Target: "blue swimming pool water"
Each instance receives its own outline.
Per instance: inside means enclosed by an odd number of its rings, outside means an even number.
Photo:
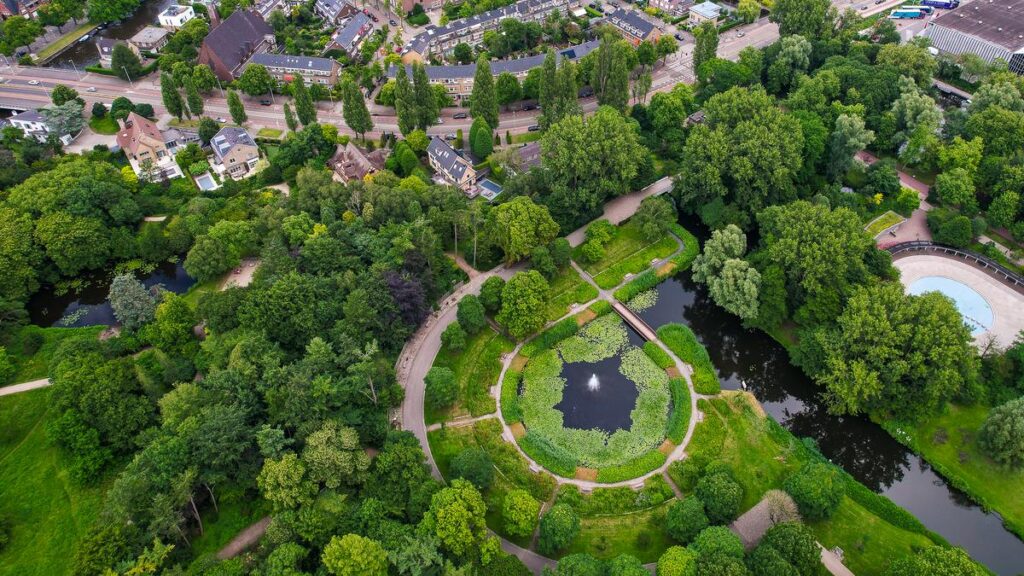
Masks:
[[[993,315],[990,305],[980,294],[968,286],[960,282],[949,278],[937,276],[927,276],[912,282],[908,288],[908,294],[919,295],[926,292],[937,291],[952,299],[964,320],[972,330],[972,334],[976,336],[991,328],[993,320]]]
[[[200,189],[204,191],[212,190],[216,188],[216,184],[214,180],[210,174],[206,173],[197,178],[196,177],[196,182]]]

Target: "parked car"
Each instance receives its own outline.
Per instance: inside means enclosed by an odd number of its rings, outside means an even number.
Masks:
[[[97,88],[95,87],[89,87],[85,90],[88,92],[92,93],[97,91]]]
[[[398,23],[393,19],[389,19],[389,25],[393,27],[398,25]]]
[[[464,119],[468,118],[468,114],[465,112],[458,112],[453,115],[454,120],[455,119]]]
[[[456,139],[456,135],[453,133],[448,133],[444,135],[444,139],[447,141],[453,141]]]
[[[537,109],[538,106],[535,104],[525,104],[522,108],[523,111],[531,111]]]
[[[439,124],[444,124],[444,122],[442,118],[440,117],[438,117],[436,121],[436,124],[441,125]]]
[[[369,15],[373,22],[379,22],[379,18],[375,15],[373,14],[371,14]]]
[[[215,118],[217,122],[223,124],[227,122],[227,120],[222,117]]]
[[[745,32],[739,31],[741,32],[737,32],[736,36],[737,38],[741,38],[745,36]]]
[[[677,41],[684,42],[685,40],[685,36],[681,33],[676,33],[674,36]]]
[[[531,132],[539,131],[540,129],[539,125],[532,125],[528,127],[528,131]]]
[[[264,98],[259,101],[261,105],[266,106],[270,106],[273,102],[269,99]]]

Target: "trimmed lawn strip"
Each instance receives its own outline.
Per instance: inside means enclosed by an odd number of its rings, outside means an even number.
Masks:
[[[569,312],[572,304],[582,304],[598,297],[598,291],[581,277],[572,266],[566,266],[551,282],[547,309],[547,321],[557,320]]]
[[[637,225],[630,221],[618,226],[616,236],[607,242],[604,247],[604,255],[599,261],[582,266],[591,275],[599,286],[606,289],[616,286],[627,273],[637,273],[649,266],[652,259],[668,257],[677,249],[677,243],[668,233],[653,241],[646,240]],[[579,262],[584,262],[582,245],[575,248],[573,252],[573,259]]]
[[[666,236],[623,259],[609,268],[593,277],[596,284],[603,289],[610,289],[621,283],[627,274],[636,274],[650,266],[653,260],[659,260],[669,256],[677,249],[678,245],[674,238]]]
[[[674,224],[671,229],[673,233],[683,241],[683,249],[656,270],[648,270],[638,275],[628,283],[615,291],[614,297],[621,302],[626,303],[638,294],[655,287],[664,279],[673,275],[679,271],[688,269],[699,252],[699,242],[694,235],[678,224]]]
[[[967,494],[986,509],[994,510],[1000,514],[1006,527],[1020,537],[1024,538],[1024,470],[1011,471],[1000,466],[991,460],[980,450],[976,441],[977,434],[989,411],[989,407],[983,405],[967,406],[950,405],[945,414],[932,417],[917,426],[892,422],[882,422],[883,427],[896,439],[924,457],[926,461],[954,486]]]
[[[510,366],[506,371],[504,380],[502,381],[500,394],[501,398],[501,414],[504,421],[509,425],[522,421],[522,412],[518,400],[518,389],[522,374],[522,369],[517,370]]]
[[[59,52],[79,39],[86,33],[94,29],[97,24],[87,21],[80,24],[75,28],[65,33],[60,37],[40,50],[36,55],[37,60],[44,60]]]
[[[694,370],[693,379],[695,391],[699,394],[708,395],[717,394],[720,390],[720,386],[715,369],[705,348],[700,343],[690,328],[682,324],[672,323],[660,327],[657,331],[658,338],[683,361],[691,365]]]
[[[0,457],[0,515],[11,523],[10,541],[0,554],[1,573],[22,576],[49,576],[70,574],[76,544],[83,538],[101,510],[104,494],[116,473],[112,473],[97,486],[82,486],[71,479],[58,448],[49,444],[46,439],[45,426],[52,414],[48,412],[50,389],[40,389],[0,398]]]
[[[106,327],[102,326],[92,326],[73,328],[64,328],[54,327],[44,328],[33,325],[26,325],[17,332],[6,346],[7,353],[16,366],[17,370],[10,384],[26,382],[48,377],[49,364],[55,351],[61,342],[67,339],[81,336],[88,337],[96,337]],[[25,343],[30,338],[37,338],[31,334],[42,334],[42,344],[33,354],[25,354]]]
[[[870,221],[864,228],[871,237],[876,236],[888,228],[897,224],[905,220],[903,217],[890,210]]]
[[[701,454],[710,459],[728,463],[745,492],[741,510],[748,510],[770,489],[781,488],[786,478],[807,462],[822,458],[773,420],[756,410],[748,393],[724,392],[720,398],[699,401],[706,418],[698,427],[687,449],[691,455]],[[884,496],[876,494],[844,473],[847,480],[847,495],[836,514],[830,520],[808,524],[826,547],[840,546],[845,552],[844,561],[856,574],[883,574],[891,561],[909,553],[914,549],[947,544],[942,538],[926,529],[918,520]]]
[[[633,479],[648,473],[658,468],[664,464],[668,456],[656,449],[654,449],[629,462],[616,466],[607,467],[599,469],[597,477],[597,482],[602,483],[613,483],[621,481]]]
[[[428,424],[443,422],[458,416],[468,414],[474,417],[496,412],[496,401],[490,394],[490,387],[496,383],[502,367],[501,356],[514,348],[513,344],[487,326],[478,334],[468,338],[465,349],[460,352],[454,352],[443,345],[434,363],[435,367],[441,366],[449,368],[454,372],[459,388],[459,394],[454,407],[440,411],[435,411],[425,408],[425,416]]]
[[[678,377],[670,379],[670,391],[672,395],[672,411],[669,418],[666,437],[677,445],[681,444],[686,433],[691,415],[691,404],[688,387],[684,378]]]
[[[655,342],[646,341],[642,347],[645,353],[662,369],[667,369],[675,366],[675,363],[669,355],[659,346]]]
[[[621,554],[628,554],[634,556],[644,563],[654,562],[674,543],[668,535],[665,524],[669,503],[664,503],[659,506],[635,513],[581,518],[581,531],[567,549],[560,553],[559,557],[579,553],[587,553],[602,559],[609,560]]]

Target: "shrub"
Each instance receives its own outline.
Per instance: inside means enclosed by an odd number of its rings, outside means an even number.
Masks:
[[[526,435],[519,440],[519,446],[526,454],[540,465],[554,473],[564,477],[574,477],[576,469],[576,459],[568,452],[552,443],[546,438],[528,430]]]
[[[970,244],[973,238],[973,229],[970,219],[965,216],[954,216],[940,225],[933,235],[936,242],[960,248],[965,248]]]
[[[667,438],[677,445],[683,441],[688,427],[692,409],[688,388],[684,378],[678,377],[670,380],[670,390],[672,402],[672,411],[669,418],[667,428]]]
[[[669,475],[681,490],[685,492],[693,491],[699,479],[704,475],[706,467],[709,463],[709,458],[702,454],[692,454],[684,460],[673,462],[669,468]]]
[[[957,548],[936,546],[916,551],[912,554],[893,562],[885,576],[915,576],[927,574],[933,576],[982,576],[988,572],[972,560],[964,550]]]
[[[723,472],[707,474],[697,482],[695,493],[704,503],[706,513],[711,523],[716,524],[726,524],[735,519],[738,515],[743,496],[743,489],[730,475]]]
[[[659,346],[656,343],[648,341],[643,344],[643,351],[662,369],[667,369],[675,366],[675,364],[671,357]]]
[[[565,548],[571,543],[578,533],[580,528],[580,519],[573,508],[564,504],[556,504],[541,518],[538,541],[538,551],[545,555],[551,555]]]
[[[471,447],[461,451],[451,461],[450,468],[453,478],[462,478],[469,481],[478,489],[482,491],[490,487],[494,477],[494,465],[486,451],[479,448]]]
[[[520,353],[525,356],[530,358],[539,353],[549,349],[559,342],[573,335],[578,331],[579,327],[576,321],[575,317],[568,317],[557,323],[538,335],[521,349]]]
[[[8,355],[5,347],[0,346],[0,385],[5,384],[13,377],[17,370],[17,369],[13,361]]]
[[[453,322],[441,333],[441,338],[443,345],[453,351],[460,351],[464,349],[466,344],[466,334],[462,327],[457,322]]]
[[[105,117],[108,113],[108,109],[104,103],[100,102],[95,102],[91,109],[91,114],[93,118],[101,119]]]
[[[516,489],[507,493],[503,502],[502,515],[504,527],[507,534],[516,537],[525,537],[531,535],[537,522],[537,517],[540,510],[540,504],[526,490]]]
[[[667,512],[666,525],[667,531],[672,538],[683,545],[689,544],[700,532],[709,526],[709,521],[705,512],[703,502],[692,495],[683,500],[673,503]]]
[[[580,250],[580,256],[584,263],[590,264],[598,262],[604,257],[605,253],[604,246],[598,241],[591,240],[584,243]]]
[[[472,335],[476,334],[485,327],[487,323],[484,308],[477,296],[473,295],[467,295],[461,299],[458,305],[457,316],[458,322],[465,332]]]
[[[508,553],[499,557],[491,562],[487,567],[488,573],[492,576],[532,576],[532,573],[526,565],[517,557]]]
[[[845,493],[845,483],[835,466],[821,462],[813,462],[804,465],[798,472],[785,481],[784,487],[798,505],[801,514],[806,518],[813,521],[827,519],[833,514],[840,504]]]
[[[979,437],[979,444],[983,451],[991,458],[1002,465],[1012,468],[1019,468],[1024,466],[1024,396],[1010,401],[992,410],[987,417],[980,430]]]
[[[627,554],[621,554],[607,563],[607,572],[608,576],[650,576],[650,574],[644,567],[640,560]],[[641,532],[641,537],[646,534]]]
[[[690,550],[696,553],[699,557],[721,555],[742,559],[744,555],[744,547],[738,536],[724,526],[711,526],[701,531],[690,545]]]
[[[552,576],[606,576],[607,570],[603,561],[583,552],[566,556],[560,559]]]
[[[458,384],[454,373],[450,368],[434,366],[430,369],[425,377],[425,401],[429,408],[437,410],[449,407],[454,403],[458,395]]]
[[[658,450],[651,450],[637,458],[617,466],[610,466],[599,469],[597,479],[598,483],[612,483],[639,477],[658,468],[664,464],[667,456]]]
[[[656,576],[695,576],[696,572],[696,558],[693,552],[681,546],[674,546],[667,549],[659,559],[657,563]]]
[[[45,338],[42,332],[37,329],[34,328],[30,329],[24,329],[22,333],[22,354],[26,356],[31,356],[37,353],[41,348],[45,341]]]

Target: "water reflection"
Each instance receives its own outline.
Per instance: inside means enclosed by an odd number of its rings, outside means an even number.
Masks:
[[[110,39],[123,40],[129,39],[147,25],[156,25],[158,21],[157,15],[171,5],[177,3],[176,0],[148,0],[143,2],[136,12],[126,19],[109,25],[95,34],[87,41],[78,43],[60,55],[50,64],[54,67],[68,67],[72,61],[78,68],[98,63],[99,57],[95,43],[97,36]],[[65,31],[71,30],[70,25],[65,27]]]

